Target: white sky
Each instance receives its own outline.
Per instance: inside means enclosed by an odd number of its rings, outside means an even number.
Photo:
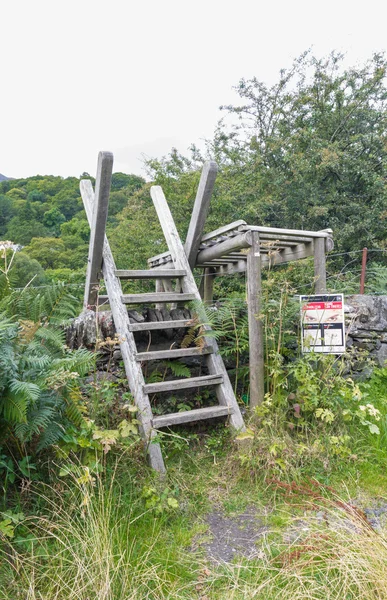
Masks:
[[[219,105],[238,101],[232,88],[243,77],[256,77],[271,83],[275,81],[280,68],[290,66],[292,59],[312,45],[315,55],[324,55],[334,49],[346,51],[349,63],[364,62],[373,52],[385,49],[387,37],[386,23],[387,3],[382,0],[328,0],[322,1],[302,0],[196,0],[189,2],[182,0],[0,0],[0,172],[9,177],[26,177],[38,174],[79,175],[84,171],[95,174],[98,150],[111,150],[115,157],[115,171],[142,174],[142,155],[161,157],[174,146],[184,153],[190,144],[211,136],[220,114]]]

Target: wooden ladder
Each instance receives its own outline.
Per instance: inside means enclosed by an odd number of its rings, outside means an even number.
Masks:
[[[152,441],[159,428],[173,425],[224,416],[228,417],[232,426],[238,431],[245,430],[244,422],[215,339],[203,336],[203,348],[185,348],[138,352],[133,332],[190,327],[193,321],[188,320],[130,323],[126,305],[155,303],[159,304],[201,301],[199,293],[186,252],[181,241],[161,187],[155,185],[151,189],[151,195],[172,259],[167,268],[148,270],[117,270],[105,233],[113,160],[112,153],[102,151],[99,155],[95,191],[95,195],[90,180],[81,180],[80,185],[81,193],[91,230],[88,265],[85,292],[85,307],[95,309],[99,302],[108,301],[112,312],[130,390],[138,409],[141,434],[145,442],[151,466],[159,472],[166,472],[159,443]],[[203,387],[214,387],[219,405],[158,416],[153,416],[149,394]],[[208,371],[208,375],[154,383],[145,383],[141,364],[151,360],[177,359],[202,355]],[[120,279],[177,281],[176,291],[139,294],[123,294]],[[98,296],[101,268],[108,296]],[[206,324],[204,329],[211,330]]]

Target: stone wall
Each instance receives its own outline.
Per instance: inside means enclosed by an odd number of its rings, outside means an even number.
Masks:
[[[364,371],[367,375],[371,368],[362,351],[366,350],[370,358],[379,366],[387,366],[387,296],[351,295],[344,298],[344,307],[346,323],[347,348],[359,349],[359,356],[352,366],[355,371]],[[110,311],[101,312],[96,316],[95,312],[86,310],[67,328],[66,334],[68,346],[74,348],[82,346],[95,350],[97,342],[97,337],[103,341],[110,337],[114,341],[115,333],[114,325]],[[186,310],[177,309],[169,311],[165,310],[145,309],[142,315],[135,311],[129,311],[130,322],[157,321],[168,321],[191,318],[191,313]],[[167,349],[173,342],[177,348],[187,331],[183,329],[171,329],[152,332],[152,345],[156,349]],[[113,356],[113,360],[121,360],[121,354],[118,343],[111,345],[98,345],[102,363]],[[148,332],[134,334],[139,351],[145,351],[150,343]]]
[[[352,295],[344,297],[347,339],[347,348],[357,348],[368,351],[371,358],[380,366],[386,366],[387,356],[387,296]]]

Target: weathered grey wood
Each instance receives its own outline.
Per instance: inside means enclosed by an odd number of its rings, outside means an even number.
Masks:
[[[167,414],[154,417],[153,422],[153,427],[157,429],[164,427],[190,422],[207,419],[220,417],[230,415],[228,407],[218,406],[212,406],[214,407],[209,407],[176,413]]]
[[[284,248],[280,250],[274,249],[268,251],[267,249],[260,249],[261,255],[261,268],[265,268],[289,262],[306,258],[314,255],[314,241],[309,241],[308,243],[295,245],[291,248]],[[211,261],[200,263],[196,266],[213,266],[215,270],[220,266],[224,265],[219,274],[232,274],[246,271],[246,259],[239,258],[237,263],[233,261],[231,265],[222,257],[219,259],[214,259]],[[215,249],[216,247],[211,248]]]
[[[198,387],[223,384],[223,375],[215,374],[210,374],[211,375],[176,380],[153,383],[144,385],[144,391],[148,394],[160,392],[173,391],[184,389],[192,389]]]
[[[200,348],[195,347],[191,348],[180,348],[155,351],[141,352],[136,355],[136,360],[141,362],[143,361],[147,361],[165,359],[174,359],[186,357],[206,355],[213,351],[211,347]]]
[[[146,331],[172,329],[190,327],[194,324],[192,320],[177,320],[173,321],[166,321],[148,322],[134,323],[130,323],[129,328],[131,332]]]
[[[244,248],[248,248],[251,244],[251,232],[245,232],[219,243],[199,252],[197,256],[197,266],[210,261],[220,258],[224,255],[226,255],[235,250],[238,250]]]
[[[213,305],[213,294],[214,278],[215,276],[212,268],[205,268],[204,271],[204,289],[203,300],[205,304],[209,305]]]
[[[317,238],[322,237],[326,238],[331,236],[330,230],[315,231],[299,230],[290,229],[274,228],[267,227],[246,225],[244,229],[251,231],[256,231],[262,234],[266,233],[275,236],[279,235],[286,236],[298,236],[312,238]]]
[[[84,306],[87,308],[95,309],[97,302],[99,282],[101,275],[103,248],[107,218],[113,163],[113,155],[109,152],[100,152],[98,158],[95,194],[95,201],[93,205],[93,212],[90,223],[90,234],[89,251],[87,267],[84,300]]]
[[[323,237],[315,239],[314,244],[314,264],[315,286],[315,293],[317,294],[326,292],[326,267],[325,244],[325,239]]]
[[[147,260],[148,264],[151,264],[167,258],[170,257],[170,252],[168,249],[168,251],[161,253],[152,257],[151,257]]]
[[[146,279],[169,278],[173,279],[184,276],[187,273],[183,270],[165,269],[157,272],[154,270],[116,270],[115,275],[121,279]]]
[[[248,252],[247,265],[247,297],[248,313],[249,335],[249,356],[250,398],[250,407],[253,408],[261,404],[264,399],[264,341],[263,324],[260,318],[261,304],[261,262],[259,233],[255,230],[252,234],[252,245]]]
[[[167,203],[162,190],[160,186],[152,186],[151,190],[151,194],[165,238],[173,260],[175,268],[179,269],[183,269],[187,271],[186,277],[181,279],[183,292],[188,293],[194,293],[197,300],[201,301],[197,286],[188,262],[186,255]],[[216,391],[218,400],[221,405],[229,407],[231,415],[230,422],[233,427],[238,430],[244,430],[245,426],[226,370],[217,345],[215,340],[211,338],[211,343],[204,337],[204,346],[209,345],[213,347],[214,353],[207,356],[206,361],[209,372],[214,375],[223,374],[223,384],[216,387]],[[204,325],[204,329],[210,330],[209,326]]]
[[[159,444],[151,442],[154,435],[152,427],[152,412],[148,396],[143,392],[144,380],[140,364],[135,361],[134,356],[137,351],[133,335],[131,335],[129,317],[127,311],[121,300],[122,290],[120,283],[115,274],[116,268],[107,238],[104,235],[103,252],[103,262],[102,269],[106,287],[110,300],[110,304],[117,333],[120,340],[120,347],[130,390],[138,409],[138,418],[140,422],[141,432],[145,441],[151,466],[159,472],[166,472]],[[92,222],[94,195],[91,182],[83,179],[80,183],[81,194],[90,226]]]
[[[122,301],[126,304],[153,303],[188,302],[194,300],[195,298],[194,294],[184,293],[174,293],[176,292],[168,293],[163,292],[161,293],[154,293],[132,294],[124,294],[122,297]]]
[[[155,282],[155,291],[157,295],[159,295],[164,292],[164,288],[163,283],[161,279],[157,278]],[[155,307],[160,310],[163,308],[163,304],[158,302],[156,302]]]
[[[173,286],[171,280],[167,279],[162,279],[162,284],[163,292],[168,293],[176,293],[181,294],[180,289],[179,289],[174,292],[173,290]],[[179,286],[179,281],[178,284]]]
[[[263,268],[275,265],[281,264],[298,260],[313,256],[314,252],[314,245],[317,241],[315,240],[308,243],[303,244],[299,244],[291,248],[285,248],[281,250],[274,250],[268,253],[266,256],[262,257],[262,264]]]
[[[207,161],[203,167],[194,205],[184,247],[191,269],[194,268],[199,247],[203,233],[204,227],[208,212],[212,193],[218,169],[216,162],[212,161]]]
[[[220,236],[231,231],[238,230],[243,226],[246,226],[246,222],[243,220],[239,220],[222,227],[221,227],[202,236],[201,241],[204,242]]]

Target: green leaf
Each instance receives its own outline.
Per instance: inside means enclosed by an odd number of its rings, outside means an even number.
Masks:
[[[241,441],[249,439],[254,439],[254,431],[249,428],[247,428],[246,431],[243,432],[237,435],[235,439],[239,441]]]
[[[380,434],[380,430],[379,428],[376,424],[370,423],[369,426],[369,431],[373,434],[378,435]]]
[[[168,496],[167,502],[168,506],[172,508],[177,509],[179,506],[178,502],[175,498],[169,497]]]

